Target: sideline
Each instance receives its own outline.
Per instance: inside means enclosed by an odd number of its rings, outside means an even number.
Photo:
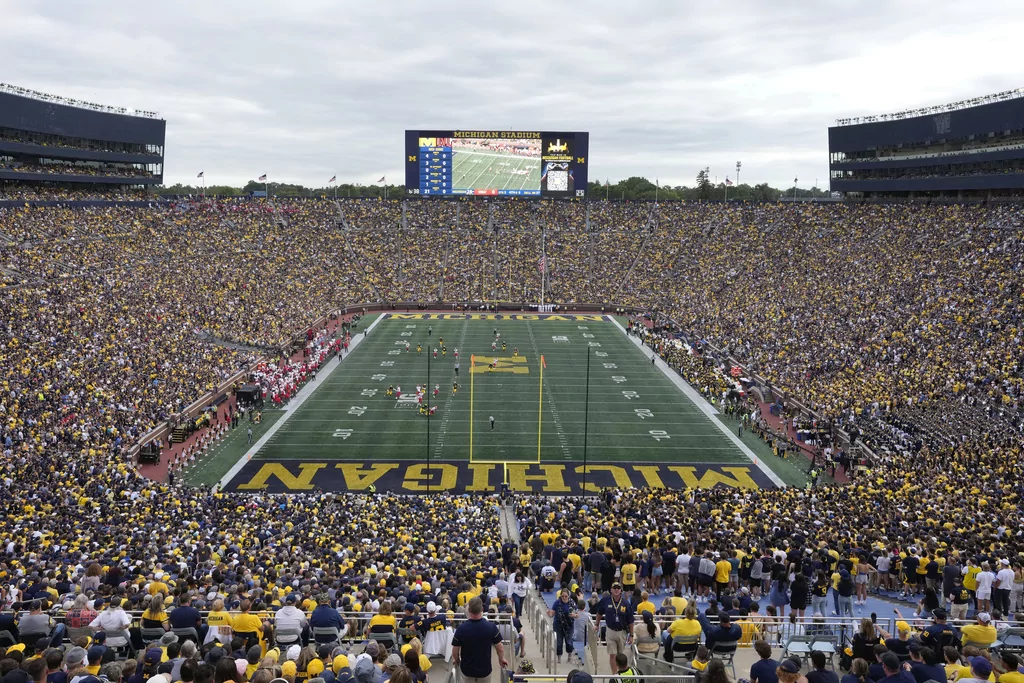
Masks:
[[[781,488],[787,487],[786,483],[769,467],[744,443],[733,433],[731,429],[715,417],[719,412],[697,391],[652,350],[642,344],[639,338],[632,335],[627,334],[625,328],[612,316],[607,316],[610,321],[648,358],[654,357],[656,366],[711,420],[751,462],[777,486]]]
[[[316,390],[323,383],[329,379],[337,368],[345,364],[344,360],[339,362],[333,358],[327,363],[327,370],[318,373],[316,378],[302,387],[292,401],[282,409],[284,414],[249,448],[218,482],[217,486],[222,490],[260,450],[276,432],[283,425],[289,420],[294,413]],[[349,358],[357,347],[368,335],[364,334],[353,337],[348,356]],[[368,332],[384,319],[384,315],[378,315],[366,330]]]

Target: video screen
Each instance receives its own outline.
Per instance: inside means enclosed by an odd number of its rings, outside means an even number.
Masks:
[[[586,188],[586,151],[588,144],[588,133],[558,133],[495,131],[474,132],[460,131],[438,132],[406,131],[406,182],[408,191],[413,194],[440,196],[523,196],[584,197]]]

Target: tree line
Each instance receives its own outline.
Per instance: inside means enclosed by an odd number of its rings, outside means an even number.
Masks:
[[[828,198],[830,194],[827,189],[811,188],[776,188],[764,183],[754,185],[744,184],[731,186],[712,182],[706,168],[698,173],[694,186],[659,186],[643,177],[635,176],[612,183],[595,181],[588,183],[588,196],[593,200],[655,200],[719,201],[726,199],[732,200],[775,201],[783,198],[812,199]],[[381,184],[361,184],[343,183],[316,188],[286,183],[264,183],[252,180],[243,186],[212,185],[205,188],[206,195],[233,196],[247,196],[267,189],[272,196],[295,197],[352,197],[373,198],[385,196],[385,186]],[[168,186],[156,186],[153,191],[162,196],[200,195],[203,191],[202,186],[178,184]],[[387,197],[396,198],[405,197],[404,185],[388,185]]]

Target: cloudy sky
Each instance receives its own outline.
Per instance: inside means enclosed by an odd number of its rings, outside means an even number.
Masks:
[[[406,128],[560,130],[590,131],[590,179],[644,176],[669,184],[691,184],[704,165],[721,181],[742,160],[741,181],[791,187],[794,176],[802,187],[827,184],[827,127],[840,117],[885,113],[1024,87],[1019,63],[1024,21],[1021,0],[843,0],[732,0],[720,3],[523,0],[505,3],[383,1],[358,4],[317,0],[159,3],[115,0],[0,0],[0,81],[95,102],[158,111],[167,121],[165,182],[191,182],[204,169],[209,184],[241,184],[266,171],[272,180],[322,186],[336,173],[340,181],[371,183],[385,173],[391,182],[402,182],[403,132]]]

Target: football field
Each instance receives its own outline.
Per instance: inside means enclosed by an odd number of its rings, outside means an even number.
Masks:
[[[453,192],[470,189],[527,190],[540,190],[541,162],[540,157],[529,157],[493,152],[472,151],[457,149],[454,154],[452,164],[453,175],[452,180]]]
[[[342,361],[330,360],[312,392],[295,400],[222,480],[228,490],[313,491],[365,490],[369,487],[400,492],[451,491],[494,491],[505,481],[515,490],[560,494],[595,492],[606,486],[705,487],[720,485],[744,488],[769,487],[783,483],[736,436],[688,386],[656,366],[611,317],[596,315],[385,313]],[[426,388],[421,404],[434,412],[424,416],[416,385]]]

